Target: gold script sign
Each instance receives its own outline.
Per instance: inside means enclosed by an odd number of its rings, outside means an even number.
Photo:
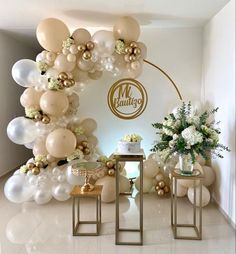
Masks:
[[[122,119],[128,120],[136,118],[143,113],[147,105],[148,97],[147,98],[147,93],[145,89],[141,83],[134,79],[122,79],[117,81],[113,84],[109,90],[107,98],[108,103],[109,107],[113,114]]]

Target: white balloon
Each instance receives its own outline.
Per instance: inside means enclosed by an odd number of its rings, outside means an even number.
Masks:
[[[178,180],[177,183],[177,192],[175,191],[175,187],[173,182],[173,193],[177,195],[177,197],[183,197],[187,194],[188,188],[183,186],[178,183]]]
[[[53,186],[52,190],[52,194],[55,199],[59,201],[64,201],[69,199],[70,197],[70,193],[73,187],[69,184],[67,183],[60,183],[60,184]]]
[[[215,170],[214,172],[213,168],[206,166],[202,166],[203,172],[204,172],[203,185],[208,186],[212,185],[214,183],[215,179]]]
[[[143,177],[143,193],[148,193],[151,189],[153,185],[153,179],[151,178]],[[140,190],[140,176],[136,178],[135,182],[135,186],[137,190]]]
[[[51,190],[50,188],[47,188],[43,189],[39,189],[35,192],[34,197],[35,202],[40,205],[48,203],[52,198]]]
[[[34,121],[31,120],[24,117],[18,117],[16,118],[15,118],[8,124],[7,129],[7,134],[10,140],[15,143],[18,144],[26,144],[31,142],[34,141],[37,136],[37,129],[35,124]]]
[[[208,189],[203,185],[202,188],[202,207],[206,206],[210,201],[210,193]],[[194,188],[192,187],[191,186],[188,190],[187,194],[188,196],[189,201],[193,204],[194,202]],[[196,187],[196,205],[199,206],[200,202],[200,186]]]
[[[26,181],[24,180],[26,179],[25,175],[19,174],[18,175],[14,175],[9,178],[6,183],[4,187],[4,193],[8,200],[15,203],[21,203],[27,201],[33,195],[35,188],[32,186],[28,185]]]
[[[12,70],[12,76],[16,83],[24,87],[29,87],[35,84],[40,76],[40,73],[37,67],[37,63],[29,59],[23,59],[18,61],[13,65]]]
[[[106,176],[102,178],[101,178],[96,181],[96,185],[102,185],[103,187],[102,191],[101,198],[102,201],[107,203],[112,202],[114,201],[116,197],[115,188],[115,179],[114,177]]]
[[[29,149],[33,149],[34,145],[34,141],[29,143],[24,144],[25,147]]]
[[[157,182],[164,180],[164,177],[162,173],[158,173],[155,178]]]
[[[160,169],[158,164],[157,161],[156,161],[152,159],[147,159],[149,160],[144,161],[144,166],[143,164],[144,170],[143,168],[143,173],[145,177],[152,178],[154,177],[159,173]]]
[[[119,187],[120,193],[129,192],[130,190],[130,184],[129,179],[122,175],[120,175],[119,178],[120,185]]]

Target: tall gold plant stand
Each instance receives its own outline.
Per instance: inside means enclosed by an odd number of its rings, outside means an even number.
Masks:
[[[196,170],[194,170],[192,175],[181,175],[181,172],[177,169],[176,169],[171,172],[170,178],[171,176],[171,223],[173,234],[175,239],[194,240],[201,240],[202,238],[202,182],[203,176],[200,171]],[[177,193],[177,180],[180,180],[178,179],[189,180],[193,180],[194,184],[193,189],[194,187],[194,192],[193,213],[193,223],[191,224],[181,224],[177,222],[178,215],[177,212],[177,195],[174,194]],[[196,234],[196,236],[187,236],[179,235],[178,233],[178,229],[180,228],[193,228]],[[198,209],[197,209],[196,192],[197,181],[201,182],[197,185],[200,187],[199,199],[199,205]],[[198,220],[198,224],[197,221],[197,210],[198,210],[199,217]]]
[[[140,163],[140,182],[139,199],[140,203],[139,204],[139,227],[137,228],[121,228],[120,225],[120,205],[119,198],[120,194],[119,187],[119,171],[116,175],[116,199],[115,203],[116,209],[116,213],[115,234],[115,244],[118,245],[143,245],[143,160],[145,159],[145,155],[143,151],[143,150],[139,153],[138,153],[121,154],[117,152],[114,153],[114,158],[116,161],[116,168],[118,168],[119,164],[119,162],[124,162],[128,161],[131,162],[131,161]],[[129,241],[121,241],[120,239],[120,235],[122,232],[139,233],[140,239],[140,241],[131,242]]]

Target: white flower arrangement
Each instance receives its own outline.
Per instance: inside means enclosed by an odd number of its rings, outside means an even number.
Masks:
[[[121,141],[130,142],[139,142],[143,139],[142,138],[140,135],[133,133],[134,134],[129,134],[124,136]]]
[[[163,123],[156,123],[152,126],[160,130],[157,134],[161,135],[160,136],[160,141],[158,141],[150,151],[159,152],[160,156],[166,160],[170,155],[174,153],[181,154],[191,154],[192,162],[196,162],[195,161],[196,156],[200,154],[206,159],[208,159],[208,153],[213,152],[217,157],[223,158],[220,152],[224,151],[222,150],[230,151],[228,147],[218,143],[219,141],[219,136],[220,132],[219,129],[214,128],[213,123],[208,121],[209,116],[217,112],[218,108],[200,114],[196,111],[193,112],[190,101],[188,104],[184,103],[182,105],[175,113],[172,113],[165,117]]]
[[[25,108],[25,114],[27,118],[29,118],[34,119],[36,115],[40,114],[39,110],[38,110],[34,108]]]

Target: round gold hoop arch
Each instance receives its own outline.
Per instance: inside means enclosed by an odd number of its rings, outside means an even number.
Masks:
[[[182,96],[177,86],[173,80],[166,72],[156,65],[149,61],[145,59],[143,61],[148,64],[159,70],[171,83],[174,87],[177,93],[180,100],[183,100]]]

